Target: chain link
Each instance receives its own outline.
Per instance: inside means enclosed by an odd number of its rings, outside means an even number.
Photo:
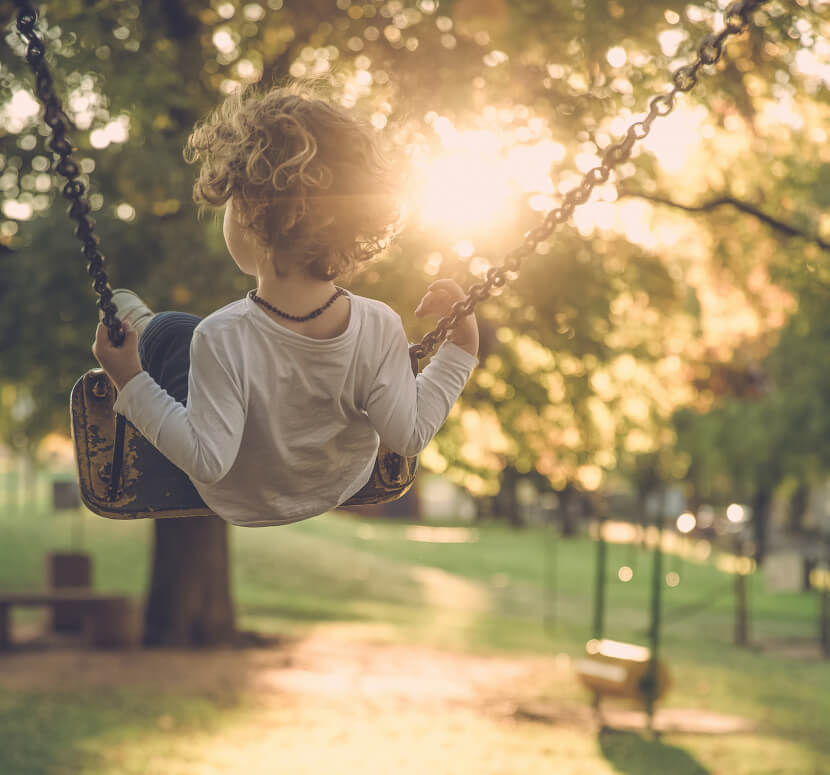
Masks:
[[[89,215],[90,209],[85,186],[78,178],[81,170],[71,156],[73,147],[66,134],[72,123],[63,110],[61,102],[54,91],[52,77],[45,61],[45,45],[36,32],[38,13],[28,0],[15,0],[18,6],[17,29],[27,46],[26,59],[34,75],[36,93],[44,108],[44,120],[53,132],[49,146],[59,159],[54,169],[67,180],[62,190],[63,195],[70,203],[67,213],[77,224],[75,233],[82,244],[82,251],[87,261],[87,269],[93,281],[92,286],[98,296],[98,308],[103,311],[103,323],[107,329],[109,340],[118,347],[124,340],[121,322],[117,316],[117,308],[112,302],[112,290],[109,285],[107,275],[103,267],[105,259],[98,249],[98,239],[93,233],[94,221]]]
[[[648,135],[653,123],[657,118],[667,116],[674,108],[677,94],[690,91],[698,83],[698,74],[702,67],[716,64],[722,56],[724,44],[729,37],[743,32],[750,25],[749,17],[758,8],[770,0],[736,0],[724,12],[725,28],[717,34],[707,34],[699,43],[695,61],[672,72],[672,89],[651,99],[647,116],[629,126],[623,139],[605,150],[600,164],[587,172],[580,184],[567,193],[559,207],[547,213],[541,225],[529,231],[520,246],[507,255],[502,265],[488,270],[485,281],[469,287],[466,299],[453,305],[450,312],[439,320],[434,329],[426,334],[419,343],[410,346],[410,355],[416,359],[421,359],[431,354],[465,315],[471,314],[477,303],[490,297],[493,288],[504,286],[509,273],[518,273],[523,259],[535,251],[539,243],[550,237],[556,228],[568,220],[577,206],[588,201],[595,186],[607,181],[612,171],[630,157],[634,144]]]

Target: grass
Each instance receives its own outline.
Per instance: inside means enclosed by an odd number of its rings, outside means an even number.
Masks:
[[[337,700],[309,707],[291,696],[280,698],[294,710],[264,705],[247,680],[224,693],[194,687],[170,693],[138,680],[114,686],[33,682],[4,689],[4,657],[0,657],[0,774],[5,775],[94,775],[240,773],[355,771],[383,772],[594,773],[734,775],[819,775],[830,771],[830,663],[732,646],[732,579],[712,567],[668,557],[665,569],[678,572],[681,584],[663,588],[665,625],[661,649],[674,677],[667,707],[697,708],[749,718],[758,724],[755,732],[727,737],[671,735],[657,741],[638,733],[595,734],[588,728],[501,720],[450,705],[431,714],[403,706],[373,717],[357,698],[341,712]],[[231,529],[234,594],[241,627],[301,637],[321,631],[349,632],[358,641],[432,649],[439,653],[539,661],[541,673],[531,692],[534,702],[574,709],[586,707],[587,697],[569,670],[558,670],[558,655],[578,656],[591,632],[593,545],[585,539],[558,541],[542,529],[515,531],[499,525],[482,525],[471,543],[425,543],[408,540],[407,526],[332,515],[276,529]],[[94,555],[96,588],[141,597],[147,579],[152,532],[150,522],[117,522],[85,517],[83,547]],[[70,548],[74,517],[41,511],[31,518],[0,515],[0,590],[24,589],[42,585],[45,552]],[[650,554],[622,546],[610,546],[606,636],[647,643]],[[816,640],[818,601],[814,595],[766,592],[760,577],[751,578],[752,636],[759,645],[774,639]],[[615,577],[620,564],[634,567],[634,579],[625,585]],[[238,757],[246,751],[256,762],[243,768]],[[50,659],[49,651],[26,658]],[[323,751],[336,759],[323,763]],[[409,730],[420,729],[416,743]]]

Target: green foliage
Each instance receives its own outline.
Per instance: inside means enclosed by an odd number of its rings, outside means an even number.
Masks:
[[[234,82],[324,73],[332,96],[385,123],[396,158],[441,146],[436,119],[442,116],[458,128],[497,131],[513,147],[549,138],[565,149],[548,171],[560,193],[576,181],[573,170],[609,144],[624,128],[666,86],[667,74],[718,21],[709,5],[613,0],[496,3],[338,2],[299,0],[221,4],[97,0],[47,6],[44,21],[56,83],[76,127],[71,134],[88,174],[95,215],[113,286],[135,287],[155,309],[184,308],[203,315],[237,297],[249,286],[225,255],[218,227],[211,218],[199,220],[189,197],[194,173],[180,157],[188,132]],[[513,285],[480,309],[486,339],[481,368],[462,405],[485,421],[491,406],[498,410],[497,434],[476,440],[463,410],[452,417],[436,448],[451,476],[478,492],[493,492],[500,469],[509,462],[544,475],[557,488],[573,481],[594,488],[605,471],[635,472],[638,454],[651,455],[668,444],[668,419],[677,407],[696,403],[695,376],[704,365],[728,362],[736,349],[751,346],[763,357],[770,348],[769,299],[752,285],[753,270],[792,264],[803,247],[796,239],[784,241],[748,215],[719,209],[695,216],[694,237],[674,243],[616,228],[567,226],[529,258]],[[637,151],[614,180],[627,190],[684,203],[708,199],[710,188],[767,208],[809,234],[818,234],[828,159],[819,135],[828,100],[827,85],[796,63],[799,52],[810,55],[828,34],[818,2],[771,4],[754,18],[759,27],[731,44],[724,62],[705,76],[683,105],[705,107],[706,134],[695,175],[671,177],[655,151]],[[50,429],[66,430],[65,396],[75,377],[93,364],[89,348],[96,314],[80,254],[62,210],[57,178],[44,185],[44,131],[31,114],[0,130],[0,174],[5,198],[32,207],[32,218],[0,217],[0,241],[16,252],[1,255],[0,384],[14,384],[34,400],[32,412],[3,420],[2,437],[32,444]],[[515,246],[539,218],[523,193],[492,223],[477,229],[474,254],[486,261],[479,269],[453,251],[453,242],[472,235],[440,233],[414,218],[395,249],[353,282],[354,290],[384,299],[402,313],[414,337],[425,329],[410,313],[435,271],[468,284]],[[754,310],[763,323],[724,339],[714,329],[705,299],[724,284],[743,293],[741,304]],[[32,82],[10,26],[0,82],[0,106]],[[653,208],[644,229],[656,234],[665,223],[693,232],[670,208]],[[119,123],[129,128],[127,141],[102,142],[97,133]],[[800,121],[770,119],[765,112],[778,102],[789,105]],[[541,345],[534,362],[528,355],[527,337]],[[786,277],[790,290],[804,274]]]
[[[690,460],[688,477],[702,495],[723,502],[730,498],[730,489],[735,487],[748,499],[761,484],[775,488],[789,480],[816,484],[830,469],[830,426],[828,422],[827,401],[830,394],[830,350],[830,331],[825,312],[830,301],[830,286],[806,273],[803,277],[792,276],[791,281],[797,284],[799,307],[780,333],[780,342],[764,361],[765,380],[762,393],[751,400],[727,398],[706,414],[687,410],[677,414],[674,421],[678,434],[678,447]]]

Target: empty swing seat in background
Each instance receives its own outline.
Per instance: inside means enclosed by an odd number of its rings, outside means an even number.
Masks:
[[[575,666],[578,677],[582,683],[599,697],[613,696],[634,699],[644,702],[648,699],[650,674],[651,655],[650,648],[606,639],[600,640],[593,639],[587,643],[584,657],[576,661]],[[669,673],[665,664],[658,660],[656,668],[656,685],[653,692],[653,700],[661,697],[667,691],[670,681]]]

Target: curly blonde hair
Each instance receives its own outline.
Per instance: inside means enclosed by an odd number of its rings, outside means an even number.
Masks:
[[[192,195],[198,205],[220,207],[233,198],[234,214],[253,233],[272,258],[277,275],[299,267],[315,278],[329,280],[346,273],[378,253],[393,235],[399,219],[395,181],[391,167],[380,153],[377,132],[367,123],[315,96],[305,84],[295,83],[265,90],[252,85],[231,95],[217,109],[195,127],[184,150],[187,162],[202,162]]]

